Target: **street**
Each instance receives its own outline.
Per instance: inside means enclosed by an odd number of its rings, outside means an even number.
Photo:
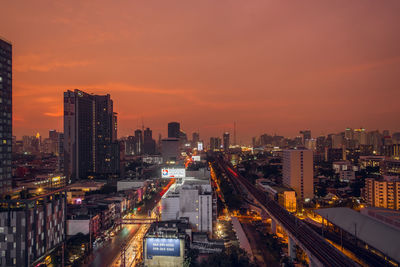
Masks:
[[[125,225],[123,228],[116,236],[105,242],[99,247],[95,248],[91,256],[90,255],[91,263],[87,266],[94,267],[107,267],[111,265],[116,258],[120,256],[121,247],[125,242],[129,242],[135,235],[140,225]]]
[[[138,224],[132,225],[128,225],[124,224],[121,231],[120,231],[112,238],[93,250],[93,253],[88,257],[90,262],[85,266],[94,267],[107,267],[115,265],[119,260],[121,256],[121,249],[123,244],[127,245],[126,259],[126,263],[132,263],[132,259],[128,259],[128,257],[135,257],[132,244],[134,243],[136,246],[139,242],[141,244],[143,236],[147,230],[147,227],[142,227]],[[165,186],[161,191],[153,195],[151,199],[146,200],[143,207],[137,216],[143,217],[147,217],[148,212],[154,209],[155,206],[157,206],[162,196],[165,192],[167,188]],[[166,185],[169,189],[170,184]],[[135,237],[138,233],[139,235],[137,238]],[[141,250],[141,246],[137,248]],[[139,250],[138,253],[142,253]]]

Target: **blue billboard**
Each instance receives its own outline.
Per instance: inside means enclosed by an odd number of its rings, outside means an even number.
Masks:
[[[150,259],[154,256],[168,256],[179,257],[180,255],[180,239],[158,238],[147,238],[146,249],[147,247],[147,258]]]

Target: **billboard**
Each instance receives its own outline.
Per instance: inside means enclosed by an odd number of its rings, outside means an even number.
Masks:
[[[161,172],[161,177],[164,178],[185,178],[186,176],[185,169],[183,168],[163,168]]]
[[[199,156],[192,156],[192,160],[196,162],[197,161],[201,161],[201,157]]]
[[[147,238],[146,241],[147,254],[147,258],[150,259],[154,256],[163,256],[180,257],[180,239],[162,238]]]

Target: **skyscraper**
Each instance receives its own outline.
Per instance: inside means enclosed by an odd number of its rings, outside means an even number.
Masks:
[[[223,148],[225,151],[229,150],[230,142],[230,134],[229,132],[225,132],[223,135]]]
[[[210,140],[210,150],[217,150],[221,149],[221,138],[217,137],[211,137]]]
[[[180,123],[176,122],[172,122],[168,123],[168,138],[180,138]]]
[[[113,103],[109,94],[105,95],[92,95],[76,89],[77,90],[64,92],[64,172],[67,177],[74,180],[81,179],[99,177],[107,177],[117,174],[119,167],[119,146],[116,137],[116,113],[113,112]]]
[[[0,87],[1,93],[0,100],[0,129],[1,127],[0,136],[1,140],[0,145],[0,193],[5,193],[11,190],[12,182],[11,156],[12,150],[12,45],[7,41],[0,39]]]
[[[192,145],[193,147],[197,147],[198,142],[200,141],[200,137],[198,132],[193,132],[192,137]]]
[[[135,137],[135,154],[137,155],[141,155],[143,152],[143,134],[142,130],[138,129],[134,131]]]
[[[292,149],[288,150],[283,150],[283,184],[294,189],[296,192],[298,198],[304,199],[309,198],[309,199],[313,198],[314,193],[313,184],[313,151],[305,149]]]
[[[303,135],[303,144],[305,144],[305,140],[311,139],[311,130],[302,130],[304,131],[299,131],[301,132],[299,133]]]
[[[151,130],[148,128],[147,127],[145,131],[144,129],[144,149],[143,149],[145,154],[154,154],[155,152],[155,141],[152,137],[152,130]]]

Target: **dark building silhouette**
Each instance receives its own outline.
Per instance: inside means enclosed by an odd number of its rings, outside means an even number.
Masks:
[[[221,148],[221,138],[217,137],[211,137],[210,140],[210,150],[216,150]]]
[[[138,129],[134,131],[135,137],[135,155],[139,155],[143,154],[143,134],[142,130]]]
[[[152,130],[151,130],[148,128],[147,127],[145,131],[144,129],[144,142],[143,140],[144,146],[144,153],[147,154],[155,154],[156,147],[156,143],[154,139],[152,137]]]
[[[119,169],[119,145],[117,141],[116,122],[116,113],[113,112],[113,103],[109,94],[105,95],[92,95],[76,89],[77,90],[64,92],[64,174],[69,178],[74,180],[99,177],[100,178],[106,178],[117,175]]]
[[[135,149],[136,141],[134,136],[128,136],[126,140],[125,141],[125,154],[128,155],[135,155]]]
[[[176,122],[172,122],[168,123],[168,138],[180,138],[180,123]]]
[[[200,140],[200,136],[198,132],[193,132],[192,137],[192,145],[193,147],[197,147],[197,145]]]
[[[311,139],[311,130],[302,130],[304,131],[300,131],[300,134],[304,135],[303,136],[303,144],[305,144],[305,140],[307,140]]]
[[[1,159],[0,166],[0,193],[5,193],[11,190],[12,182],[12,169],[11,165],[12,143],[12,44],[0,38],[0,78],[1,100],[0,107],[0,125],[2,137],[1,136],[2,141],[0,144],[0,153]]]
[[[223,135],[223,147],[225,151],[229,150],[230,142],[230,136],[229,132],[225,132]]]

